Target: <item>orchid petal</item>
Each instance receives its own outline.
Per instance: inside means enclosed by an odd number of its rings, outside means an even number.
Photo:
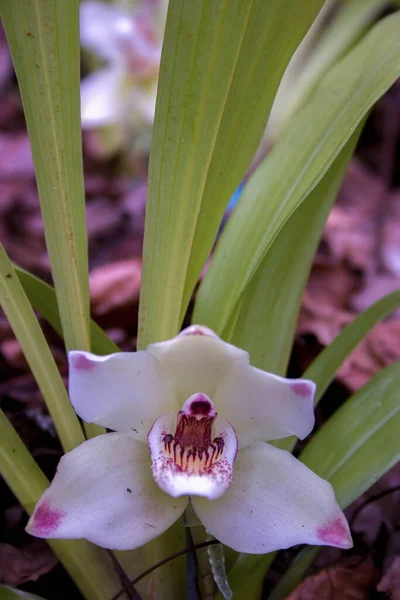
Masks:
[[[34,536],[46,538],[84,538],[102,547],[123,550],[137,548],[164,532],[176,521],[186,508],[187,498],[175,499],[163,493],[154,482],[151,472],[151,463],[147,447],[135,441],[130,434],[113,433],[99,436],[84,443],[65,455],[61,460],[53,482],[42,496],[27,526],[27,531]]]
[[[222,340],[207,328],[196,325],[188,328],[172,339],[164,342],[151,344],[147,347],[146,351],[157,357],[162,362],[172,379],[175,392],[179,403],[181,404],[194,393],[201,392],[214,399],[217,388],[229,370],[238,364],[249,364],[249,358],[248,353]]]
[[[120,47],[118,43],[118,38],[121,34],[128,37],[134,33],[133,21],[128,12],[117,6],[112,4],[106,4],[105,2],[87,1],[81,3],[80,10],[80,37],[82,46],[93,52],[98,56],[109,62],[117,63],[123,61],[123,55]]]
[[[211,502],[206,498],[193,497],[192,501],[194,509],[209,533],[225,544],[239,552],[259,554],[287,548],[302,543],[350,548],[353,544],[347,522],[335,499],[332,487],[289,453],[267,444],[261,443],[239,451],[235,464],[233,481],[229,490],[220,498]]]
[[[167,413],[156,420],[148,435],[148,440],[152,462],[153,477],[160,488],[173,497],[179,497],[185,495],[198,495],[213,499],[220,497],[230,486],[232,479],[232,470],[237,451],[237,437],[231,425],[217,416],[212,402],[204,394],[194,394],[185,403],[179,414]],[[180,423],[180,436],[176,434]]]
[[[283,438],[293,434],[302,439],[311,432],[315,422],[313,404],[313,399],[315,391],[315,384],[309,380],[299,379],[285,379],[250,366],[240,365],[235,365],[229,372],[218,388],[217,392],[213,399],[219,413],[229,419],[238,436],[239,448],[261,441]]]
[[[87,129],[108,126],[118,122],[124,109],[123,90],[124,74],[122,70],[115,67],[109,67],[99,70],[93,73],[84,79],[81,84],[81,117],[82,127]]]
[[[159,415],[171,410],[177,411],[178,407],[167,376],[156,358],[144,351],[133,353],[119,353],[106,356],[97,356],[88,352],[72,351],[69,355],[69,390],[71,401],[77,414],[87,422],[101,425],[117,431],[132,431],[139,441],[146,442],[148,432],[154,421]]]

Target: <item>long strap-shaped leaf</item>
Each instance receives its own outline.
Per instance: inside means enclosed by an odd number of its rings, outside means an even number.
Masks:
[[[37,309],[43,317],[54,329],[62,338],[63,332],[57,303],[56,294],[54,288],[37,277],[24,270],[14,265],[15,271],[32,306]],[[104,355],[115,353],[119,351],[118,347],[97,324],[94,320],[90,320],[91,349],[95,354]]]
[[[313,438],[299,457],[306,465],[322,477],[329,480],[334,488],[339,505],[344,509],[354,501],[374,483],[400,459],[400,405],[398,401],[398,392],[400,384],[400,361],[383,370],[353,396],[336,412]],[[254,590],[260,590],[260,577],[264,574],[276,553],[263,556],[242,555],[229,576],[230,586],[239,600],[254,597]],[[304,572],[309,565],[308,559],[315,551],[311,547],[306,554],[303,563]],[[245,577],[245,573],[252,573],[252,577]],[[298,576],[300,568],[297,564]]]
[[[200,288],[194,313],[194,321],[208,325],[218,333],[222,332],[232,312],[278,232],[291,214],[317,184],[334,160],[366,113],[374,103],[395,80],[400,72],[400,14],[394,14],[384,19],[371,30],[360,43],[325,76],[308,103],[293,119],[291,125],[271,152],[264,164],[251,179],[222,237],[208,272]]]
[[[373,327],[378,322],[397,309],[400,305],[400,289],[387,295],[376,302],[358,315],[351,323],[347,325],[331,344],[322,351],[305,372],[303,376],[313,380],[317,385],[317,389],[315,399],[316,404],[320,399],[333,379],[337,371],[347,357]]]
[[[313,379],[317,384],[316,403],[320,400],[327,387],[334,377],[338,369],[345,359],[372,328],[378,322],[397,308],[400,304],[400,290],[386,296],[364,311],[338,335],[336,339],[321,353],[304,374],[304,376]],[[261,589],[261,584],[264,576],[276,553],[271,553],[265,556],[241,555],[229,576],[229,581],[238,594],[243,587],[243,599]],[[286,585],[292,586],[293,582],[297,582],[305,572],[315,554],[314,548],[310,548],[305,551],[304,559],[295,566],[296,573],[290,573],[282,584],[284,590],[286,591]],[[280,448],[291,451],[296,443],[296,438],[287,438],[276,443]],[[251,581],[244,583],[247,579],[245,573],[250,571],[253,573]],[[306,452],[310,451],[307,445]],[[357,498],[353,494],[353,499]]]
[[[290,0],[224,0],[216,1],[170,0],[162,58],[150,166],[145,235],[139,333],[139,347],[175,335],[180,325],[180,318],[213,243],[225,206],[244,173],[262,136],[269,111],[283,72],[292,54],[323,4],[323,0],[310,0],[303,4]]]
[[[300,106],[306,102],[308,97],[322,76],[357,42],[359,37],[367,30],[378,14],[388,7],[388,0],[348,0],[338,5],[334,15],[330,22],[324,25],[316,42],[311,47],[305,48],[308,52],[301,55],[302,63],[290,64],[276,97],[275,103],[271,112],[271,120],[268,124],[268,131],[271,139],[276,139],[283,129],[289,125],[292,116]]]
[[[391,467],[400,459],[400,407],[399,398],[400,376],[400,361],[383,370],[348,400],[328,421],[312,439],[300,456],[301,460],[314,471],[331,482],[335,489],[336,496],[341,507],[345,508],[365,491]]]
[[[233,344],[245,349],[250,353],[252,364],[262,369],[284,375],[286,371],[301,303],[302,295],[319,240],[327,217],[339,189],[348,163],[352,155],[361,130],[355,132],[322,179],[314,189],[286,222],[271,245],[245,291],[231,340]]]
[[[315,397],[315,405],[319,402],[328,387],[333,380],[338,370],[345,360],[368,333],[376,324],[400,306],[400,290],[391,293],[376,302],[357,316],[351,323],[347,325],[328,347],[323,350],[313,362],[303,375],[306,378],[313,380],[317,385]],[[276,445],[283,449],[292,451],[298,438],[291,437],[277,441]]]
[[[71,450],[85,440],[81,426],[69,400],[64,384],[31,305],[25,294],[21,284],[4,249],[0,243],[0,304],[17,338],[43,396],[54,423],[62,445],[65,451]]]
[[[138,574],[175,551],[179,551],[184,543],[184,530],[181,526],[176,525],[154,541],[138,550],[132,551],[116,552],[117,557],[126,572],[133,578]],[[27,272],[17,267],[15,270],[31,303],[57,332],[62,336],[62,330],[54,288]],[[158,589],[165,591],[170,583],[172,590],[170,595],[178,599],[180,595],[180,586],[181,578],[176,575],[175,566],[181,575],[184,582],[184,560],[171,562],[172,569],[167,566],[156,571],[152,577],[153,581],[151,585]],[[91,324],[91,342],[93,352],[102,355],[118,352],[119,349],[99,326],[92,319]],[[148,582],[147,578],[144,584],[144,591]],[[65,426],[69,425],[65,421]]]
[[[84,540],[48,540],[49,544],[80,589],[86,600],[109,600],[119,589],[119,582],[108,558],[101,549]],[[28,514],[32,513],[35,505],[48,485],[48,481],[1,410],[0,411],[0,473]]]
[[[400,361],[383,370],[346,402],[322,428],[307,446],[300,456],[301,460],[321,476],[330,480],[335,490],[336,496],[341,507],[345,508],[355,500],[386,472],[400,460],[400,405],[398,401],[398,392],[400,385]],[[314,546],[304,549],[302,554],[271,595],[271,600],[282,600],[300,582],[318,551]]]
[[[245,293],[232,338],[233,342],[251,353],[252,363],[263,369],[285,373],[288,352],[291,346],[303,289],[308,273],[314,252],[330,207],[332,204],[359,135],[357,130],[322,179],[298,209],[293,213],[277,236]],[[244,585],[243,597],[259,598],[264,576],[276,553],[271,553],[265,556],[240,555],[235,566],[228,578],[237,596]],[[279,445],[287,444],[287,449],[294,445],[292,438],[279,440]],[[246,576],[246,569],[252,573],[251,579]]]
[[[46,242],[49,254],[66,345],[67,349],[89,349],[89,335],[88,330],[89,306],[87,251],[79,104],[79,27],[78,18],[79,0],[0,0],[0,11],[18,80],[30,139],[45,229]]]

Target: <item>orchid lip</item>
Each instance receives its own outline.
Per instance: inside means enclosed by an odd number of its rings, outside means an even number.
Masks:
[[[232,481],[232,470],[237,451],[237,436],[232,426],[218,417],[214,404],[206,394],[196,393],[188,398],[179,413],[168,413],[155,421],[147,436],[152,462],[153,477],[160,488],[171,496],[194,495],[204,496],[211,499],[218,498],[226,492]],[[172,434],[174,423],[176,430]]]

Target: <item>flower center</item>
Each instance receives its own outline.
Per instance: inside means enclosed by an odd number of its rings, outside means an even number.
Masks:
[[[219,418],[213,403],[205,394],[197,393],[188,398],[179,413],[167,413],[155,421],[147,436],[152,462],[153,477],[161,489],[175,497],[183,495],[199,495],[214,499],[220,497],[230,486],[232,479],[232,469],[237,450],[237,438],[233,426]],[[213,428],[217,435],[213,434]]]
[[[207,397],[201,394],[196,394],[194,400],[189,399],[185,404],[182,410],[178,412],[176,430],[174,435],[166,434],[163,439],[166,454],[172,459],[175,465],[184,471],[199,474],[211,468],[219,459],[224,449],[224,439],[220,436],[212,439],[212,428],[217,414],[210,401]]]

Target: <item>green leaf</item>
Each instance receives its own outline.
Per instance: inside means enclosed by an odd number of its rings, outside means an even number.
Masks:
[[[300,458],[308,467],[324,478],[328,479],[333,485],[338,502],[342,508],[346,507],[363,493],[400,459],[400,404],[398,400],[400,383],[400,361],[381,371],[355,394],[328,420],[307,445]]]
[[[351,323],[347,325],[328,347],[325,348],[317,357],[302,376],[313,380],[317,385],[315,403],[317,404],[329,385],[333,380],[336,373],[344,361],[367,334],[376,324],[398,308],[400,305],[400,289],[387,295],[376,302],[358,315]]]
[[[341,508],[345,508],[353,502],[393,466],[400,460],[400,406],[398,400],[398,392],[400,384],[400,361],[383,370],[353,396],[336,412],[313,438],[300,456],[300,460],[322,477],[328,479],[334,487],[336,497]],[[271,600],[277,600],[284,597],[300,582],[320,547],[309,547],[304,550],[303,554],[288,571],[269,598]]]
[[[277,234],[292,213],[316,186],[367,112],[376,101],[395,80],[400,72],[400,14],[394,14],[379,22],[348,55],[333,67],[323,79],[307,104],[294,116],[290,128],[285,132],[264,162],[247,184],[244,193],[223,234],[211,264],[198,293],[193,320],[209,326],[218,333],[222,332],[232,312]]]
[[[330,345],[325,348],[317,357],[303,375],[303,377],[310,379],[316,383],[317,387],[314,401],[316,405],[320,400],[328,387],[333,380],[338,370],[345,360],[375,325],[400,306],[400,290],[391,293],[376,302],[356,317],[351,323],[346,326]],[[275,442],[275,445],[285,450],[292,451],[298,438],[290,437]]]
[[[22,598],[26,600],[46,600],[41,596],[37,596],[39,595],[29,593],[21,590],[0,584],[0,600],[19,600]]]
[[[303,293],[316,249],[327,217],[339,189],[348,163],[352,155],[361,130],[360,126],[350,139],[318,184],[286,222],[272,243],[246,289],[243,295],[241,307],[231,339],[232,343],[248,351],[253,365],[264,370],[285,375],[292,345]]]
[[[54,288],[28,272],[14,265],[15,270],[27,296],[30,302],[61,337],[63,334],[57,302],[56,295]],[[119,351],[118,347],[97,324],[94,320],[90,320],[91,350],[98,355],[105,355],[115,353]]]
[[[67,349],[89,349],[89,302],[87,246],[80,122],[80,97],[79,0],[0,0],[0,11],[19,84],[32,151],[43,218],[47,245]]]
[[[283,600],[288,597],[291,592],[300,584],[303,579],[305,574],[313,563],[320,550],[320,547],[311,546],[307,546],[298,552],[292,563],[282,576],[273,590],[268,596],[268,600]]]
[[[322,179],[305,200],[290,217],[275,239],[243,296],[242,306],[231,341],[250,352],[252,364],[263,369],[284,374],[286,370],[288,356],[291,348],[303,290],[314,254],[327,216],[334,200],[361,130],[360,125]],[[258,556],[242,554],[229,575],[229,581],[234,593],[234,597],[242,598],[258,598],[266,572],[276,554],[275,552],[264,556]],[[280,441],[279,447],[283,443],[290,447],[296,439],[291,437]],[[252,578],[245,575],[248,569],[253,572]]]
[[[0,243],[0,304],[21,346],[22,350],[42,393],[63,447],[67,451],[82,443],[85,439],[81,426],[70,402],[62,379],[34,312],[9,259],[2,245]]]
[[[324,425],[307,445],[299,458],[311,469],[322,477],[329,480],[334,488],[337,500],[341,508],[345,508],[354,501],[400,460],[400,405],[398,401],[398,392],[400,384],[400,361],[383,370],[348,400]],[[229,575],[229,582],[236,598],[258,598],[253,591],[259,589],[263,578],[276,553],[271,553],[264,556],[240,555],[239,559]],[[301,566],[297,565],[296,577],[300,577]],[[308,564],[306,558],[301,563],[305,569]],[[305,554],[311,558],[313,552],[310,548],[310,553]],[[252,577],[245,576],[252,571]]]
[[[311,47],[307,47],[307,52],[299,58],[303,63],[296,60],[294,65],[290,64],[277,95],[271,114],[271,120],[268,124],[269,137],[276,139],[289,124],[294,113],[305,103],[321,77],[356,43],[358,39],[370,26],[373,21],[389,4],[388,0],[347,0],[338,4],[328,23],[320,25],[319,38]]]
[[[190,0],[171,0],[169,7],[162,57],[150,166],[140,310],[139,347],[173,336],[177,333],[188,300],[214,241],[226,204],[245,172],[262,136],[269,111],[283,72],[292,54],[323,4],[323,0],[310,0],[306,3],[298,3],[291,0],[252,0],[248,2],[230,0],[194,2]]]
[[[119,591],[120,583],[108,558],[103,550],[82,539],[80,540],[46,540],[50,546],[79,588],[86,600],[108,600]],[[0,473],[3,478],[28,514],[32,514],[34,507],[49,484],[46,478],[1,410],[0,411]]]

